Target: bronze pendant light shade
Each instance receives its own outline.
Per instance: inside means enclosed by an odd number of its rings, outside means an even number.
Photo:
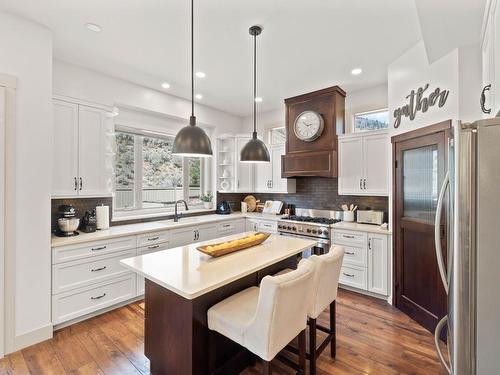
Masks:
[[[261,34],[262,30],[261,26],[252,26],[249,30],[250,35],[252,35],[254,39],[254,71],[253,114],[253,121],[254,127],[252,135],[252,139],[242,148],[240,156],[240,162],[261,163],[270,162],[270,155],[268,150],[264,142],[257,138],[256,123],[256,92],[256,39],[257,35]]]
[[[202,128],[196,126],[196,118],[194,114],[194,7],[193,0],[191,0],[191,105],[192,113],[191,113],[189,125],[182,128],[177,134],[174,141],[172,153],[176,155],[190,157],[209,157],[213,155],[210,139]]]

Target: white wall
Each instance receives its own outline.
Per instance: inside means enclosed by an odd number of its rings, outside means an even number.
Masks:
[[[190,101],[106,75],[71,64],[56,60],[54,60],[53,85],[54,94],[68,96],[100,104],[147,111],[178,120],[188,122],[191,111],[191,105]],[[216,128],[216,134],[232,131],[241,127],[241,118],[200,104],[196,104],[195,111],[199,125]]]
[[[385,83],[366,89],[347,93],[345,103],[345,118],[346,122],[345,129],[347,134],[352,131],[353,114],[373,110],[387,108],[388,102],[387,84]],[[257,116],[257,127],[260,136],[265,136],[267,130],[273,127],[281,126],[285,126],[285,107],[284,103],[281,109],[259,113]],[[247,132],[251,132],[253,127],[253,116],[248,116],[243,118],[243,129]]]
[[[7,153],[7,200],[12,211],[7,213],[8,231],[5,238],[12,246],[6,250],[15,254],[15,280],[6,280],[8,287],[15,283],[15,301],[6,301],[7,312],[15,313],[14,333],[15,341],[7,341],[7,351],[31,342],[31,338],[36,336],[35,341],[49,337],[52,331],[50,310],[51,304],[50,207],[51,180],[52,116],[51,96],[52,88],[52,36],[49,30],[36,24],[5,13],[0,12],[0,72],[16,76],[18,80],[15,129],[7,129],[8,148]]]

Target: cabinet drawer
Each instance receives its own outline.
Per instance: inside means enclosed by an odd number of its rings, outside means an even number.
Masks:
[[[367,247],[361,247],[351,246],[347,245],[335,244],[344,247],[344,253],[343,264],[356,266],[361,267],[368,267]]]
[[[364,247],[367,245],[367,233],[361,232],[352,231],[338,230],[333,230],[333,242],[338,244],[355,246]]]
[[[171,241],[170,240],[170,231],[164,231],[160,232],[150,233],[143,235],[138,235],[137,238],[137,246],[139,247],[157,244],[167,242]]]
[[[117,253],[114,253],[109,256],[92,257],[88,259],[58,264],[52,267],[52,289],[52,294],[56,294],[74,289],[101,282],[107,279],[123,275],[130,272],[119,264],[119,260],[131,257],[136,256],[136,249]]]
[[[69,292],[59,294],[52,297],[52,314],[53,324],[58,324],[96,311],[130,299],[134,298],[136,294],[136,275],[130,272],[125,276],[97,284],[90,287],[82,288]]]
[[[277,222],[269,221],[259,221],[257,227],[258,230],[263,232],[272,233],[277,233],[278,229],[277,226]]]
[[[141,255],[158,251],[165,250],[171,247],[171,246],[170,242],[164,242],[166,243],[151,244],[146,246],[138,247],[137,250],[137,255]]]
[[[134,235],[129,237],[124,237],[113,239],[98,241],[75,245],[71,245],[53,248],[52,259],[52,263],[56,264],[95,256],[99,256],[112,253],[136,248],[136,239]]]
[[[366,268],[347,266],[342,266],[340,276],[339,283],[360,289],[367,290],[367,270]]]
[[[237,220],[235,221],[226,221],[218,224],[217,229],[218,234],[223,235],[227,235],[240,233],[245,231],[245,224],[244,220]]]

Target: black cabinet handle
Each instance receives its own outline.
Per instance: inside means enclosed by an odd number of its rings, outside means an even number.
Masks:
[[[356,255],[354,254],[356,253],[352,252],[345,251],[345,254],[352,255]]]
[[[344,275],[348,277],[355,277],[355,275],[345,273],[344,271],[343,274]]]
[[[107,269],[107,266],[103,266],[103,267],[92,269],[91,268],[91,272],[96,272],[101,271]]]
[[[159,239],[159,236],[156,237],[148,238],[148,241],[154,241]]]
[[[106,245],[99,247],[90,249],[93,251],[96,251],[106,249],[107,246]]]
[[[147,249],[152,249],[159,248],[160,245],[152,245],[147,247],[149,248]]]
[[[74,177],[74,190],[76,191],[78,190],[78,186],[77,177]]]
[[[94,297],[91,297],[91,300],[97,300],[102,298],[106,296],[106,293],[103,293],[102,295]]]
[[[366,189],[366,179],[363,179],[363,189]]]
[[[354,239],[355,237],[352,235],[343,235],[344,238]]]
[[[81,176],[80,178],[80,192],[82,190],[83,186],[83,180]]]

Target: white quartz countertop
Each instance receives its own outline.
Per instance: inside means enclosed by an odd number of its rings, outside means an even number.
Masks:
[[[315,245],[316,241],[287,236],[271,235],[265,242],[260,245],[243,250],[217,258],[213,258],[195,249],[202,244],[218,243],[228,240],[239,238],[253,232],[247,232],[198,243],[188,245],[139,256],[125,259],[120,261],[122,265],[165,288],[187,299],[193,299],[218,288],[310,248]]]
[[[106,230],[100,230],[90,233],[79,232],[79,235],[70,237],[58,237],[52,234],[51,246],[56,247],[119,237],[142,234],[171,229],[181,228],[188,226],[199,225],[217,222],[228,221],[243,218],[247,218],[265,220],[272,220],[276,221],[280,219],[281,215],[275,215],[256,213],[246,213],[237,212],[226,215],[222,215],[214,214],[185,217],[180,218],[178,222],[174,222],[173,219],[131,224],[113,226]]]
[[[338,229],[358,231],[380,234],[384,234],[389,235],[393,233],[388,229],[383,228],[378,225],[366,224],[361,224],[354,222],[346,222],[342,221],[332,225],[333,230]]]

